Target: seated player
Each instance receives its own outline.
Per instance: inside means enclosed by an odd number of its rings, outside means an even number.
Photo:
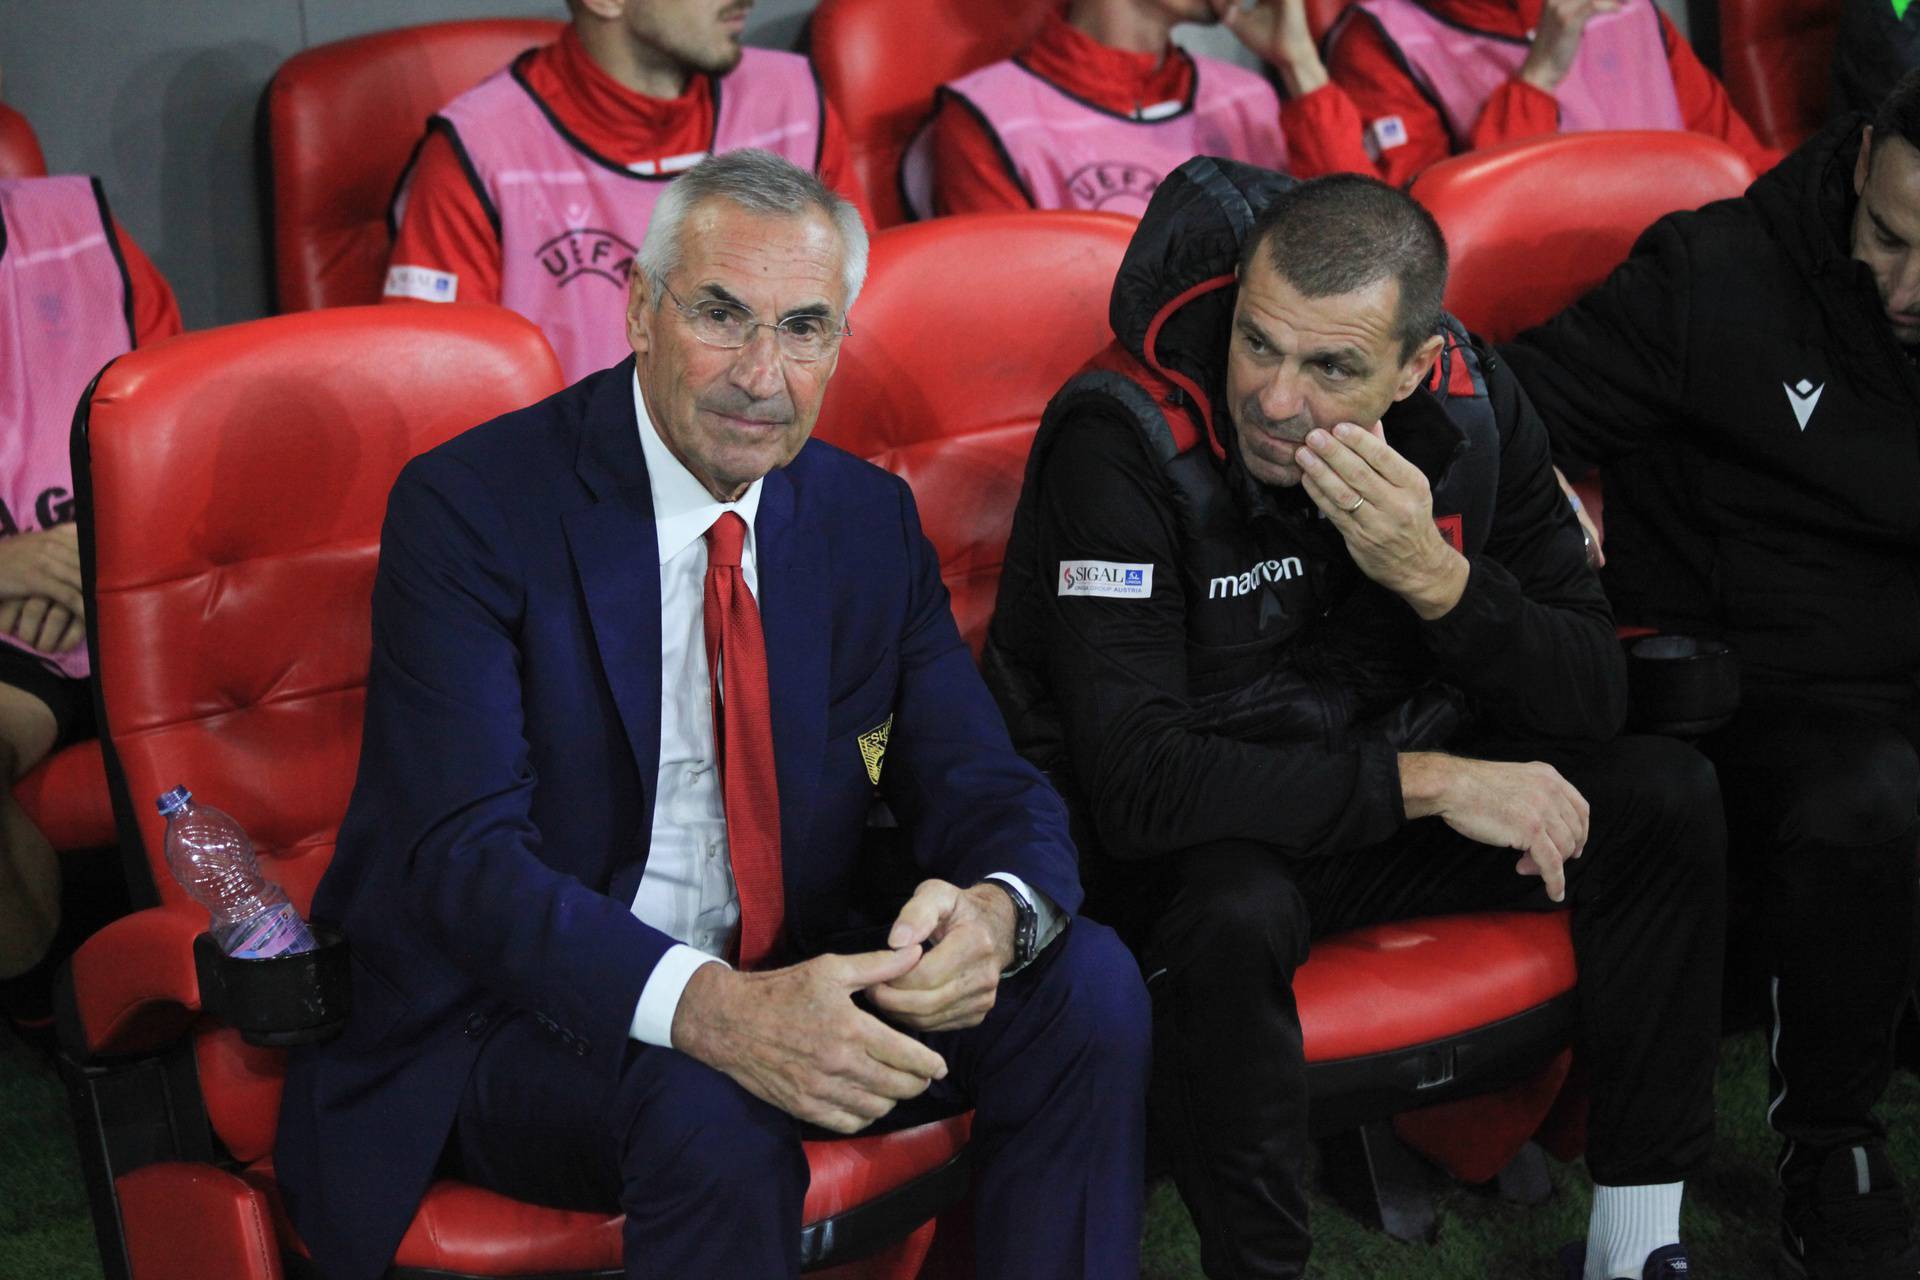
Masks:
[[[397,230],[384,291],[386,299],[498,302],[534,320],[553,344],[569,381],[617,362],[625,351],[620,332],[630,263],[653,209],[671,180],[709,154],[750,147],[769,150],[814,171],[858,206],[865,202],[837,119],[803,57],[742,46],[751,0],[568,0],[572,22],[554,44],[523,53],[512,65],[450,102],[432,122],[396,199],[393,220]]]
[[[1366,145],[1378,158],[1380,176],[1402,186],[1440,158],[1517,139],[1595,129],[1682,129],[1718,137],[1745,155],[1757,173],[1771,167],[1780,154],[1761,144],[1733,108],[1722,85],[1700,62],[1682,35],[1650,0],[1357,0],[1328,37],[1327,63],[1333,79],[1349,93],[1364,119]]]
[[[1592,1080],[1589,1167],[1596,1184],[1588,1239],[1561,1254],[1571,1280],[1687,1276],[1677,1225],[1683,1182],[1708,1151],[1720,995],[1723,829],[1710,767],[1670,738],[1614,738],[1625,711],[1624,668],[1605,599],[1551,470],[1545,434],[1519,386],[1441,311],[1447,251],[1432,218],[1406,195],[1367,176],[1336,175],[1303,182],[1200,157],[1163,183],[1126,256],[1113,290],[1117,342],[1052,400],[1032,448],[985,655],[988,677],[1020,748],[1052,775],[1081,816],[1090,895],[1139,949],[1155,1009],[1154,1116],[1211,1276],[1300,1277],[1306,1264],[1309,1125],[1302,1031],[1290,984],[1315,935],[1393,919],[1494,907],[1569,908],[1581,986],[1576,1041]]]
[[[180,319],[173,295],[161,275],[111,216],[99,181],[82,176],[0,179],[0,485],[0,979],[17,977],[43,960],[60,920],[60,872],[50,844],[13,799],[10,786],[55,749],[93,734],[92,697],[69,455],[70,429],[77,403],[100,367],[134,346],[179,332]]]
[[[339,1039],[291,1058],[275,1159],[296,1226],[331,1280],[381,1276],[444,1152],[468,1180],[537,1204],[624,1214],[628,1276],[781,1278],[798,1274],[807,1123],[843,1133],[970,1107],[980,1275],[1124,1280],[1138,1272],[1148,1014],[1137,968],[1111,930],[1080,917],[1076,861],[1060,799],[1013,747],[952,620],[938,565],[904,481],[809,438],[864,274],[868,242],[857,211],[800,168],[758,150],[707,159],[669,187],[643,242],[630,285],[627,360],[529,408],[480,426],[409,464],[395,485],[383,533],[360,776],[313,914],[342,923],[356,962],[353,1021]],[[910,898],[871,904],[861,834],[876,794],[900,817]]]
[[[1621,621],[1727,640],[1739,659],[1742,707],[1729,726],[1700,740],[1725,794],[1734,882],[1757,906],[1754,936],[1772,1022],[1770,1123],[1780,1136],[1784,1252],[1795,1271],[1824,1280],[1887,1280],[1920,1274],[1920,1253],[1875,1109],[1892,1073],[1895,1021],[1916,977],[1916,846],[1920,841],[1920,523],[1915,522],[1920,383],[1920,72],[1908,73],[1872,120],[1852,116],[1811,139],[1739,198],[1661,219],[1598,290],[1502,350],[1539,408],[1560,458],[1571,471],[1598,463],[1607,497],[1607,588]]]
[[[934,113],[903,161],[903,186],[917,215],[1070,207],[1139,214],[1160,180],[1194,153],[1219,155],[1304,176],[1345,170],[1371,172],[1354,106],[1328,78],[1306,23],[1304,0],[1262,0],[1251,8],[1236,0],[1070,0],[1056,10],[1021,54],[963,76],[939,90]],[[1170,39],[1176,23],[1217,21],[1223,23],[1280,75],[1288,91],[1284,105],[1264,77],[1229,62],[1185,52]]]

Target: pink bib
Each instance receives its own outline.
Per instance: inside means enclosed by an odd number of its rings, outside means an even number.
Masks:
[[[92,179],[82,176],[0,179],[0,394],[0,536],[43,530],[74,519],[69,449],[70,429],[77,404],[92,379],[109,360],[131,349],[130,285],[120,262],[103,196]],[[85,645],[61,655],[39,655],[49,667],[68,677],[85,677],[91,670]],[[29,647],[2,635],[0,641],[25,649]]]
[[[1617,129],[1683,130],[1684,126],[1657,14],[1650,0],[1629,0],[1619,11],[1593,16],[1584,29],[1575,63],[1554,94],[1559,106],[1560,130],[1566,132]],[[1441,106],[1458,149],[1464,149],[1490,95],[1517,73],[1531,48],[1529,41],[1473,30],[1444,21],[1415,0],[1358,0],[1356,7],[1370,14],[1397,48],[1421,88]]]
[[[571,381],[612,365],[629,355],[624,322],[627,275],[655,204],[674,175],[709,154],[749,148],[766,149],[810,170],[817,169],[822,141],[823,102],[804,57],[749,48],[734,71],[714,83],[715,127],[708,151],[670,159],[662,172],[638,172],[596,155],[562,131],[510,67],[451,102],[441,113],[455,133],[497,218],[502,248],[501,302],[540,325]]]
[[[1159,181],[1196,154],[1215,155],[1284,170],[1288,159],[1277,94],[1260,75],[1221,60],[1194,54],[1195,72],[1192,99],[1148,120],[1118,115],[1073,97],[1011,59],[968,74],[943,88],[969,104],[993,131],[1036,208],[1102,210],[1140,216]],[[902,182],[909,206],[918,218],[933,216],[932,129],[923,125],[902,159]]]

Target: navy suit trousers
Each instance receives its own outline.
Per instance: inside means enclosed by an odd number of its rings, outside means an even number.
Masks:
[[[629,1277],[796,1276],[808,1168],[800,1144],[806,1127],[720,1073],[675,1050],[629,1042],[622,1072],[613,1082],[582,1064],[559,1029],[522,1013],[497,1024],[486,1041],[464,1092],[451,1152],[466,1179],[519,1199],[561,1208],[625,1212],[625,1273]],[[996,1277],[1129,1277],[1137,1274],[1144,1157],[1144,1096],[1149,1057],[1148,1007],[1136,963],[1109,929],[1081,918],[1031,968],[1003,982],[992,1013],[976,1028],[921,1037],[948,1062],[949,1076],[881,1121],[880,1128],[895,1128],[972,1108],[978,1274]]]

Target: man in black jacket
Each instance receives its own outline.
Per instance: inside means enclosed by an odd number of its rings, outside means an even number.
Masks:
[[[1116,280],[1111,311],[1118,342],[1055,396],[1032,449],[986,655],[989,678],[1021,748],[1051,773],[1102,854],[1087,870],[1089,889],[1129,924],[1156,1002],[1155,1110],[1211,1276],[1298,1277],[1306,1264],[1307,1118],[1302,1036],[1290,984],[1313,935],[1416,914],[1569,902],[1582,977],[1580,1044],[1594,1079],[1589,1164],[1599,1186],[1586,1251],[1572,1245],[1564,1265],[1575,1280],[1686,1274],[1677,1225],[1682,1182],[1709,1144],[1720,960],[1722,835],[1712,774],[1696,753],[1665,739],[1611,741],[1623,714],[1623,673],[1609,613],[1573,515],[1553,482],[1545,435],[1516,383],[1440,312],[1446,250],[1434,222],[1407,197],[1369,178],[1335,177],[1303,183],[1204,157],[1180,168],[1157,191]]]
[[[1543,416],[1564,464],[1602,467],[1608,537],[1605,582],[1621,621],[1725,638],[1740,656],[1744,705],[1732,724],[1699,744],[1718,768],[1740,880],[1751,877],[1773,1026],[1772,1124],[1782,1137],[1783,1249],[1808,1275],[1854,1279],[1920,1275],[1920,1257],[1873,1109],[1890,1076],[1895,1016],[1913,981],[1920,714],[1920,371],[1920,72],[1905,77],[1870,126],[1859,116],[1816,136],[1739,198],[1660,220],[1601,288],[1504,352]]]

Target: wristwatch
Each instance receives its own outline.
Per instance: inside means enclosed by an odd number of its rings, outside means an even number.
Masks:
[[[1038,952],[1038,913],[1033,903],[1023,894],[1007,881],[996,878],[990,878],[982,882],[1004,890],[1014,905],[1016,916],[1013,962],[1002,973],[1002,977],[1012,975],[1032,963]]]

